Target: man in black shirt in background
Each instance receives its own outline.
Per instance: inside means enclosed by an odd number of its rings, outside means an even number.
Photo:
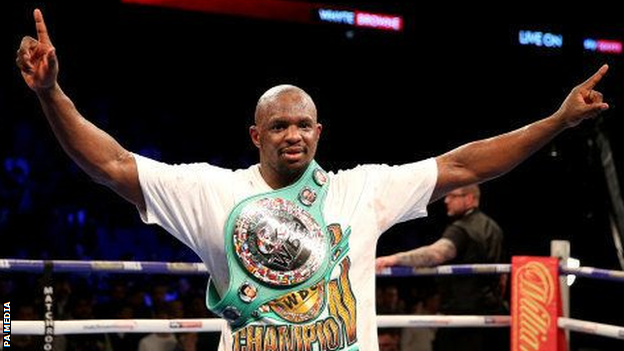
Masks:
[[[400,265],[418,268],[435,266],[440,264],[501,263],[508,261],[504,250],[502,230],[496,222],[479,209],[480,191],[478,185],[471,185],[453,190],[446,195],[444,201],[447,208],[447,215],[454,220],[445,229],[441,238],[432,244],[420,247],[416,249],[377,258],[376,267],[378,271],[389,266]],[[466,276],[438,277],[438,289],[440,293],[440,313],[448,315],[508,315],[509,311],[505,296],[507,275],[466,275]],[[441,328],[437,331],[434,350],[439,351],[486,351],[509,350],[509,328]]]

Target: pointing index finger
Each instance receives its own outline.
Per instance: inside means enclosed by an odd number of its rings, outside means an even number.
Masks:
[[[606,73],[609,67],[606,63],[604,65],[600,67],[600,69],[596,72],[584,82],[582,84],[583,87],[590,90],[594,88]]]
[[[35,8],[34,12],[34,16],[38,40],[42,43],[49,44],[51,45],[51,41],[48,34],[47,28],[44,21],[43,16],[40,10]]]

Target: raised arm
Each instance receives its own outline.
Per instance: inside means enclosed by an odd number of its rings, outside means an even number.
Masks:
[[[121,196],[141,209],[145,207],[143,196],[138,180],[137,167],[133,156],[108,134],[94,125],[83,117],[78,111],[71,100],[65,95],[57,81],[59,68],[55,49],[49,37],[42,13],[39,9],[35,9],[34,13],[37,35],[37,39],[27,36],[22,39],[17,55],[16,62],[27,85],[36,93],[48,121],[57,139],[63,148],[71,158],[75,162],[95,181],[109,187]]]
[[[603,65],[600,69],[585,81],[573,88],[556,112],[550,116],[513,131],[490,138],[468,143],[437,157],[438,171],[438,180],[431,201],[435,201],[453,189],[470,184],[483,182],[508,172],[542,147],[567,128],[575,126],[584,120],[594,118],[601,112],[609,108],[608,104],[604,102],[602,94],[593,89],[606,73],[608,69],[608,65]]]

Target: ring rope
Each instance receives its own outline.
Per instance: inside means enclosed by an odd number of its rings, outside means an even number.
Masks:
[[[220,331],[226,322],[222,319],[216,319],[178,319],[174,320],[158,319],[127,319],[75,320],[58,320],[54,321],[54,335],[79,334],[116,333],[137,333],[170,332],[176,333],[187,332],[213,332]],[[44,321],[21,321],[13,320],[11,323],[12,329],[12,333],[18,335],[43,335],[45,327]]]
[[[38,260],[14,259],[0,259],[0,271],[31,272],[36,273],[43,272],[46,263],[53,263],[53,272],[59,273],[62,272],[70,272],[75,273],[86,272],[131,273],[172,274],[208,274],[207,269],[203,263],[173,262],[137,261],[88,261],[66,260],[52,260],[48,261]]]
[[[510,273],[511,269],[511,264],[460,264],[456,265],[442,265],[434,267],[422,268],[414,268],[403,266],[385,267],[377,276],[391,276],[396,277],[419,276],[442,275],[460,275],[483,274],[491,274]]]
[[[211,332],[220,331],[224,325],[225,320],[217,318],[209,319],[117,319],[85,320],[54,320],[54,335],[75,334],[114,333],[191,332]],[[443,316],[439,315],[425,316],[403,315],[386,315],[377,317],[378,326],[383,328],[392,327],[499,327],[510,326],[510,316],[499,315],[487,316]],[[44,335],[45,321],[24,321],[12,320],[12,332],[17,335]]]
[[[584,333],[620,339],[624,339],[624,327],[618,326],[575,319],[563,317],[559,317],[557,322],[559,328]]]
[[[186,332],[213,332],[220,331],[226,322],[222,319],[177,319],[173,320],[161,319],[140,319],[114,320],[70,320],[54,322],[54,335],[75,334],[120,333],[138,333],[167,332],[177,333]],[[408,315],[377,315],[378,328],[399,327],[412,327],[416,328],[429,327],[508,327],[511,322],[511,317],[502,315],[478,316]],[[559,328],[582,333],[602,336],[619,339],[624,339],[624,327],[563,317],[558,317],[558,324]],[[12,325],[12,332],[17,335],[43,335],[45,327],[44,321],[21,321],[13,320]]]
[[[204,263],[140,261],[108,261],[104,260],[96,261],[56,260],[47,261],[39,260],[13,259],[0,259],[0,271],[25,272],[43,272],[46,263],[52,262],[53,266],[53,272],[72,272],[76,273],[85,272],[130,273],[175,274],[208,274]],[[382,276],[404,277],[409,276],[450,275],[485,274],[511,273],[511,264],[461,264],[459,265],[444,265],[435,267],[414,269],[409,267],[386,267],[377,275]],[[581,267],[573,268],[560,266],[560,274],[571,274],[583,277],[589,277],[598,279],[624,282],[624,271],[603,269],[592,267]]]
[[[491,327],[500,327],[509,326],[512,318],[508,315],[420,315],[377,315],[377,324],[379,328],[402,327]]]
[[[592,267],[588,267],[566,268],[560,267],[560,273],[565,274],[570,274],[582,277],[589,277],[598,279],[624,282],[624,271],[603,269]]]

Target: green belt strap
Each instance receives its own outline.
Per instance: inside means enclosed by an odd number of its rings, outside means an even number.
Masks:
[[[343,234],[338,223],[326,227],[322,211],[329,184],[329,178],[316,162],[312,161],[302,176],[292,185],[276,190],[247,198],[236,205],[231,212],[225,225],[225,245],[230,279],[227,291],[221,299],[211,279],[209,282],[206,302],[209,309],[225,318],[233,328],[239,328],[263,317],[279,318],[266,304],[288,293],[313,287],[318,284],[326,284],[334,267],[347,254],[349,229]]]

